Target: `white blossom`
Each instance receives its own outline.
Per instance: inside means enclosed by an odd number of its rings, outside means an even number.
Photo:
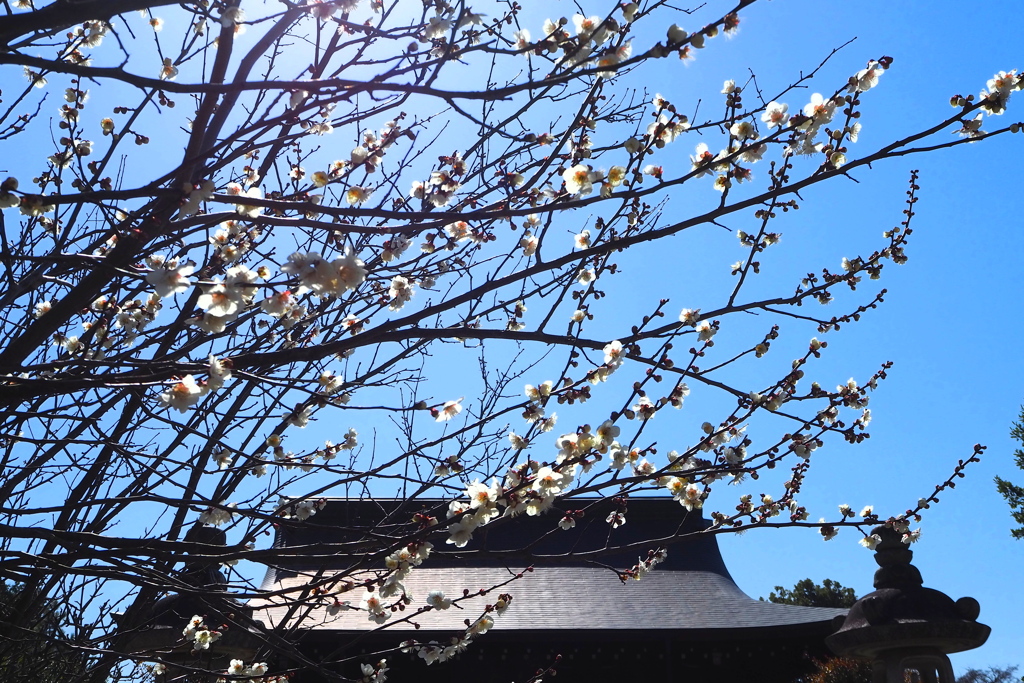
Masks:
[[[199,521],[204,524],[211,526],[220,526],[230,523],[236,514],[232,511],[237,507],[237,503],[233,503],[226,505],[222,501],[221,505],[216,507],[212,506],[203,511],[199,517]]]
[[[146,276],[146,281],[153,286],[157,294],[161,297],[167,297],[187,291],[191,286],[191,282],[188,278],[194,271],[195,266],[190,262],[179,263],[177,259],[165,260],[161,257],[153,257],[147,259],[152,269]]]
[[[439,590],[435,590],[428,593],[426,600],[427,604],[439,610],[446,610],[451,606],[452,602],[451,598],[447,598],[443,592]]]
[[[192,375],[187,375],[160,394],[160,400],[165,405],[181,412],[185,412],[192,406],[197,403],[203,394],[203,389],[196,382]]]
[[[767,105],[765,112],[761,116],[761,121],[766,123],[769,129],[785,125],[788,119],[788,105],[774,101]]]

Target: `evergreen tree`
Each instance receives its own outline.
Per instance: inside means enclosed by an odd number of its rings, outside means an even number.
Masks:
[[[852,588],[844,587],[838,582],[826,578],[820,586],[809,578],[800,581],[790,590],[777,585],[774,591],[768,595],[768,601],[773,603],[815,607],[849,608],[858,600],[857,595]],[[869,661],[840,657],[831,657],[821,660],[815,660],[815,670],[810,674],[800,679],[800,683],[870,683],[872,679],[872,667]]]
[[[768,601],[779,604],[787,604],[803,606],[849,608],[856,602],[857,596],[852,588],[844,587],[838,582],[827,579],[823,580],[823,585],[818,585],[808,578],[798,582],[791,591],[778,585],[773,592],[769,594]]]
[[[1013,519],[1021,526],[1011,530],[1013,537],[1019,540],[1024,538],[1024,488],[996,476],[995,481],[998,491],[1007,501],[1011,507]],[[1010,434],[1012,438],[1021,443],[1022,447],[1016,449],[1014,453],[1015,462],[1018,468],[1024,469],[1024,406],[1022,406],[1018,421],[1013,423]]]
[[[7,636],[6,641],[0,649],[0,679],[7,683],[69,683],[86,668],[88,658],[71,647],[67,627],[72,625],[71,615],[56,601],[48,600],[43,602],[33,615],[29,616],[14,609],[25,592],[22,584],[0,583],[0,625]]]

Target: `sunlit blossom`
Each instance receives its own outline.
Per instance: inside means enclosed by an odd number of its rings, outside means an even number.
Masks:
[[[192,406],[196,404],[203,395],[203,389],[197,383],[192,375],[187,375],[160,394],[159,398],[164,405],[184,413]]]
[[[772,101],[767,106],[765,111],[761,117],[762,122],[766,123],[768,128],[771,129],[785,124],[788,118],[788,105],[783,103]]]
[[[450,420],[459,414],[463,408],[461,404],[463,398],[458,398],[460,399],[445,402],[440,408],[436,409],[435,421],[440,422],[445,422]]]
[[[518,51],[523,51],[525,53],[531,46],[531,39],[530,32],[525,29],[521,29],[513,33],[514,48]]]
[[[850,90],[857,92],[864,92],[878,85],[880,77],[884,70],[881,64],[875,61],[871,61],[866,68],[860,71],[850,79]]]
[[[399,310],[410,300],[414,293],[413,284],[409,279],[403,276],[395,276],[392,280],[388,295],[390,299],[389,309],[393,311]]]
[[[593,189],[592,182],[600,178],[600,174],[594,173],[587,165],[579,164],[566,170],[562,175],[565,184],[565,188],[568,193],[572,195],[586,195],[591,193]]]
[[[451,606],[452,602],[451,598],[447,598],[443,592],[439,590],[429,592],[426,599],[426,603],[436,609],[445,610]]]
[[[372,189],[358,186],[354,186],[345,192],[346,202],[351,206],[360,205],[369,199],[373,191]]]
[[[187,277],[194,272],[195,266],[190,262],[181,263],[176,259],[165,260],[159,257],[150,257],[149,261],[152,269],[146,276],[146,281],[153,286],[158,296],[167,297],[187,291],[191,286],[191,282]]]

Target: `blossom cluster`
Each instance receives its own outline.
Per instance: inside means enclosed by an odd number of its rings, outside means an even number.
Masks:
[[[395,610],[402,609],[413,602],[413,595],[407,589],[404,582],[414,568],[422,564],[429,556],[433,548],[431,543],[424,541],[418,541],[409,544],[389,554],[385,559],[386,574],[378,589],[369,588],[362,598],[357,608],[348,601],[343,601],[336,597],[327,605],[328,614],[333,616],[346,609],[357,609],[366,613],[369,620],[378,624],[384,624]],[[436,609],[446,609],[452,603],[436,596],[440,592],[432,592],[427,599],[427,604]]]
[[[293,518],[299,521],[304,521],[315,515],[319,511],[323,510],[326,505],[326,500],[322,498],[314,500],[302,500],[290,505],[283,499],[279,508],[281,517],[286,518]]]
[[[442,663],[466,651],[474,639],[487,633],[494,625],[494,616],[502,616],[508,608],[512,600],[512,595],[503,592],[493,604],[487,606],[484,613],[471,623],[467,620],[468,627],[464,632],[451,637],[448,643],[441,643],[437,641],[431,641],[427,643],[421,643],[414,641],[407,641],[400,644],[403,652],[416,654],[428,666],[436,662]],[[447,609],[446,605],[440,609]]]
[[[261,677],[265,675],[268,670],[268,664],[261,662],[254,662],[248,665],[242,660],[236,659],[232,659],[225,673],[231,676],[240,677]]]
[[[230,523],[236,515],[237,503],[228,503],[224,501],[219,505],[214,505],[209,507],[202,512],[199,517],[199,522],[211,526],[221,526]]]
[[[557,498],[572,486],[580,472],[587,473],[607,455],[610,470],[619,470],[632,463],[637,476],[653,476],[657,470],[645,460],[639,463],[640,453],[637,449],[627,449],[616,440],[622,430],[611,420],[606,420],[595,429],[586,424],[575,432],[563,434],[554,441],[558,451],[553,464],[544,465],[532,460],[509,469],[501,483],[495,480],[489,485],[474,480],[465,490],[466,500],[451,501],[449,508],[448,543],[462,548],[470,541],[475,530],[500,516],[513,516],[524,513],[530,516],[537,516],[552,508]],[[673,460],[666,469],[670,471],[683,471],[697,467],[695,460],[679,457],[673,452]],[[527,396],[546,397],[550,395],[551,384],[546,382],[537,387],[527,386]],[[699,506],[699,491],[697,497],[684,495],[679,499],[689,510]],[[564,515],[558,524],[563,530],[575,527],[576,515]],[[512,433],[508,436],[514,448],[521,449],[528,445],[522,437]],[[608,519],[613,526],[624,524],[624,518]],[[669,486],[671,477],[663,478],[662,485]]]
[[[278,434],[272,434],[265,441],[267,447],[271,448],[274,463],[285,470],[297,468],[304,472],[312,471],[318,458],[329,464],[341,451],[352,451],[358,447],[358,432],[353,428],[348,428],[340,445],[327,440],[324,446],[307,455],[298,455],[284,449],[282,436]],[[308,404],[304,407],[299,406],[284,416],[286,425],[303,427],[310,416],[313,404]],[[252,471],[258,477],[263,476],[267,470],[263,460],[256,459],[256,464]],[[314,514],[319,507],[303,506],[304,512],[295,511],[295,516],[306,515],[303,519]],[[346,394],[335,399],[340,404],[347,403]]]
[[[376,664],[362,663],[360,669],[362,676],[361,683],[384,683],[387,679],[387,673],[389,670],[386,659],[381,659]]]
[[[197,652],[209,649],[212,644],[221,638],[222,633],[212,629],[204,623],[204,617],[197,615],[192,617],[182,632],[185,639],[192,645],[193,651]]]
[[[211,354],[209,358],[208,375],[205,382],[199,382],[192,374],[186,375],[173,383],[159,395],[161,403],[180,412],[185,412],[201,400],[208,393],[221,389],[232,376],[230,365],[224,361]]]
[[[637,563],[631,568],[625,571],[620,574],[620,579],[624,582],[628,580],[634,580],[639,581],[656,567],[667,559],[667,551],[664,547],[657,550],[651,550],[646,558],[639,558]]]
[[[384,563],[389,573],[383,584],[379,587],[378,594],[383,599],[406,595],[410,595],[406,588],[404,582],[414,568],[420,566],[429,556],[434,547],[430,542],[423,541],[413,543],[394,551],[385,558]]]
[[[98,314],[95,319],[82,321],[82,328],[89,336],[57,334],[54,339],[61,347],[67,358],[79,358],[89,360],[103,360],[111,350],[125,349],[132,346],[142,331],[155,320],[162,305],[158,296],[150,295],[145,302],[133,298],[117,302],[105,296],[95,299],[83,314]],[[39,319],[50,313],[54,305],[49,299],[35,303],[32,314],[34,319]]]

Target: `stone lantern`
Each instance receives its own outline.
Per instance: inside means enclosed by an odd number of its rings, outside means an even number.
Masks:
[[[871,660],[873,664],[873,683],[904,683],[908,680],[918,680],[924,683],[954,683],[954,677],[948,654],[977,648],[985,642],[992,629],[977,621],[981,608],[975,598],[965,597],[955,601],[940,591],[924,587],[920,572],[911,562],[914,553],[902,540],[902,534],[889,526],[878,526],[871,532],[881,538],[875,549],[875,559],[879,567],[874,576],[875,591],[863,597],[853,605],[838,631],[826,639],[828,646],[839,655]]]
[[[156,602],[149,613],[146,626],[139,628],[131,637],[127,648],[136,655],[150,654],[167,664],[167,673],[157,679],[176,678],[184,674],[187,681],[203,682],[214,679],[205,674],[187,674],[188,670],[224,671],[232,659],[240,659],[248,663],[256,653],[261,641],[255,633],[245,628],[236,627],[222,631],[219,637],[206,651],[194,651],[193,644],[182,638],[183,628],[194,615],[202,615],[209,626],[216,627],[222,624],[251,622],[253,610],[230,596],[227,591],[227,580],[216,562],[198,559],[186,563],[175,578],[193,590],[167,595]],[[226,535],[222,530],[197,524],[185,536],[185,542],[214,546],[226,546]]]

